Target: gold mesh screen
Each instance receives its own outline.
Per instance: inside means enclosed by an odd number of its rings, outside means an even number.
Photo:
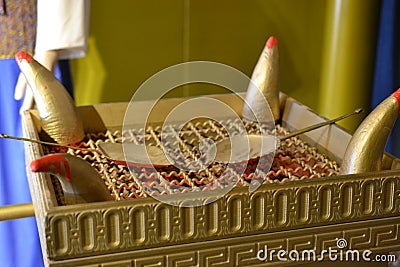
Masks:
[[[80,157],[89,162],[101,175],[112,196],[116,200],[122,200],[136,198],[143,198],[148,197],[141,185],[145,183],[160,194],[173,190],[175,185],[191,188],[200,187],[219,179],[222,172],[229,173],[224,179],[238,179],[237,186],[248,186],[250,179],[264,178],[264,183],[277,183],[295,180],[309,179],[337,175],[339,170],[338,164],[319,152],[316,147],[311,146],[297,137],[294,137],[281,142],[275,153],[271,168],[264,172],[262,167],[255,171],[259,158],[250,160],[243,174],[239,174],[233,169],[226,169],[227,165],[214,162],[207,168],[199,172],[192,172],[184,171],[172,166],[158,169],[156,174],[143,167],[132,168],[132,173],[127,166],[117,164],[103,155],[95,151],[88,151],[68,149],[57,147],[44,147],[45,153],[67,152],[75,156]],[[189,122],[179,129],[178,144],[171,144],[179,147],[186,157],[199,158],[199,144],[203,137],[217,141],[228,137],[228,132],[221,125],[228,125],[232,130],[239,129],[238,125],[242,124],[250,135],[260,133],[259,127],[256,123],[246,122],[239,120],[229,120],[222,122],[211,120]],[[144,136],[146,144],[161,146],[161,126],[149,126],[145,129],[135,129],[122,131],[109,131],[102,133],[88,133],[83,141],[77,147],[97,149],[99,142],[112,142],[121,143],[123,138],[135,143],[143,142]],[[59,204],[63,205],[63,197],[57,179],[52,179]],[[277,124],[275,131],[279,137],[290,132]]]

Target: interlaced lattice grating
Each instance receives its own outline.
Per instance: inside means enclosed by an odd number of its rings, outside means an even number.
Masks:
[[[143,167],[128,168],[127,166],[117,164],[103,155],[95,151],[67,150],[56,147],[45,147],[45,153],[66,152],[88,161],[101,175],[112,196],[117,200],[137,198],[144,198],[148,196],[143,187],[145,183],[152,188],[152,192],[156,194],[171,194],[176,190],[184,192],[185,188],[199,188],[199,190],[211,190],[220,186],[227,180],[237,180],[237,186],[248,186],[250,179],[264,179],[264,183],[278,183],[296,180],[316,178],[337,175],[339,170],[338,164],[317,151],[317,147],[312,147],[297,137],[294,137],[281,142],[275,153],[271,168],[266,168],[262,166],[255,171],[259,159],[253,159],[249,161],[244,173],[237,173],[235,168],[231,168],[225,164],[214,162],[201,171],[194,172],[181,170],[173,166],[159,168],[156,173]],[[199,146],[200,141],[205,138],[217,141],[228,137],[228,132],[239,132],[240,125],[244,125],[246,130],[249,134],[260,134],[260,129],[256,123],[245,122],[241,120],[228,120],[219,122],[213,120],[191,121],[179,128],[177,141],[165,145],[173,151],[179,148],[187,159],[196,159],[200,157]],[[161,126],[149,126],[145,129],[135,129],[124,131],[109,131],[102,133],[88,133],[83,141],[76,145],[80,147],[96,149],[99,142],[111,142],[122,143],[122,139],[139,144],[144,141],[148,145],[161,146]],[[52,179],[59,204],[63,205],[62,193],[56,179]],[[284,135],[289,132],[278,124],[275,129],[277,135]],[[166,134],[176,135],[175,130],[163,128]],[[213,188],[206,187],[213,182]]]

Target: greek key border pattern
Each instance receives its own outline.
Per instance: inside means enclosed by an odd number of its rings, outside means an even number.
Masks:
[[[288,265],[289,262],[279,262],[276,257],[271,261],[261,261],[257,259],[257,252],[266,246],[270,249],[290,251],[294,249],[298,251],[304,250],[336,248],[336,239],[345,238],[348,242],[348,248],[354,250],[363,250],[368,249],[376,253],[388,252],[400,249],[400,217],[389,218],[376,220],[373,226],[367,221],[327,226],[325,230],[300,229],[275,233],[260,234],[255,236],[230,238],[223,240],[193,243],[185,245],[171,246],[148,249],[77,259],[61,261],[53,261],[48,265],[53,267],[62,266],[77,266],[126,267],[152,267],[156,266],[173,267],[208,267],[259,266],[271,266]],[[293,262],[289,265],[295,265],[299,262]]]
[[[49,259],[63,259],[108,253],[114,253],[176,244],[180,244],[224,238],[236,237],[277,231],[371,219],[398,215],[400,206],[400,178],[393,174],[382,177],[367,176],[338,179],[293,183],[283,186],[265,187],[250,195],[246,190],[234,190],[222,198],[211,204],[192,208],[181,208],[154,201],[119,202],[111,208],[71,210],[64,213],[48,213],[45,223],[46,249]]]

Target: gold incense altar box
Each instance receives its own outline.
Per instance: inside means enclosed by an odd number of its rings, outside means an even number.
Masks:
[[[263,185],[251,194],[245,186],[235,188],[223,197],[209,204],[196,207],[180,207],[172,206],[144,196],[130,188],[116,186],[112,191],[116,201],[85,204],[65,205],[60,204],[60,194],[48,174],[27,172],[45,261],[47,266],[262,266],[290,265],[294,262],[260,261],[256,254],[266,246],[270,249],[298,250],[313,249],[317,251],[337,246],[336,241],[342,238],[347,241],[347,248],[362,250],[368,249],[376,253],[400,250],[400,160],[385,154],[383,168],[380,172],[340,176],[333,173],[322,177],[303,179],[297,176],[282,182],[273,181]],[[110,103],[78,107],[79,112],[83,119],[86,133],[103,133],[121,130],[127,103]],[[299,139],[331,160],[340,164],[351,135],[336,124],[301,135]],[[291,98],[281,95],[282,127],[293,131],[326,120],[305,106]],[[23,116],[24,135],[29,138],[40,139],[37,114],[33,111],[26,111]],[[27,164],[43,155],[47,150],[39,144],[25,143]],[[237,96],[227,94],[213,96],[230,105],[240,116],[243,104]],[[165,114],[185,99],[164,99],[159,104]],[[163,113],[155,113],[148,119],[155,123],[163,121]],[[138,104],[144,107],[150,103],[144,101]],[[136,197],[124,200],[127,195]],[[113,181],[119,181],[117,176]]]

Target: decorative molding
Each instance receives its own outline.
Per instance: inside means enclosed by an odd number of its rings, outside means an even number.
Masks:
[[[180,208],[151,199],[147,201],[125,201],[110,207],[70,209],[66,208],[60,213],[55,207],[53,212],[48,212],[46,219],[46,245],[49,258],[54,260],[80,257],[173,245],[252,235],[303,228],[317,229],[321,226],[366,220],[398,215],[400,206],[400,178],[396,172],[386,172],[379,175],[340,177],[317,179],[307,182],[295,182],[282,185],[265,185],[253,194],[249,194],[246,188],[233,190],[222,198],[208,205],[190,208]]]
[[[400,249],[400,217],[376,219],[373,225],[368,221],[338,224],[324,227],[315,227],[293,230],[240,237],[230,238],[205,242],[197,242],[184,245],[171,245],[111,254],[59,261],[52,261],[49,266],[53,267],[84,266],[121,267],[132,266],[139,267],[152,267],[156,266],[171,267],[178,267],[246,266],[272,266],[295,265],[299,262],[280,262],[275,255],[272,260],[260,261],[257,257],[257,252],[267,246],[269,250],[275,249],[276,251],[281,249],[288,251],[296,249],[297,251],[317,249],[317,258],[321,249],[339,249],[336,244],[338,238],[345,238],[348,243],[347,249],[358,250],[362,251],[368,249],[375,253],[381,253]]]

